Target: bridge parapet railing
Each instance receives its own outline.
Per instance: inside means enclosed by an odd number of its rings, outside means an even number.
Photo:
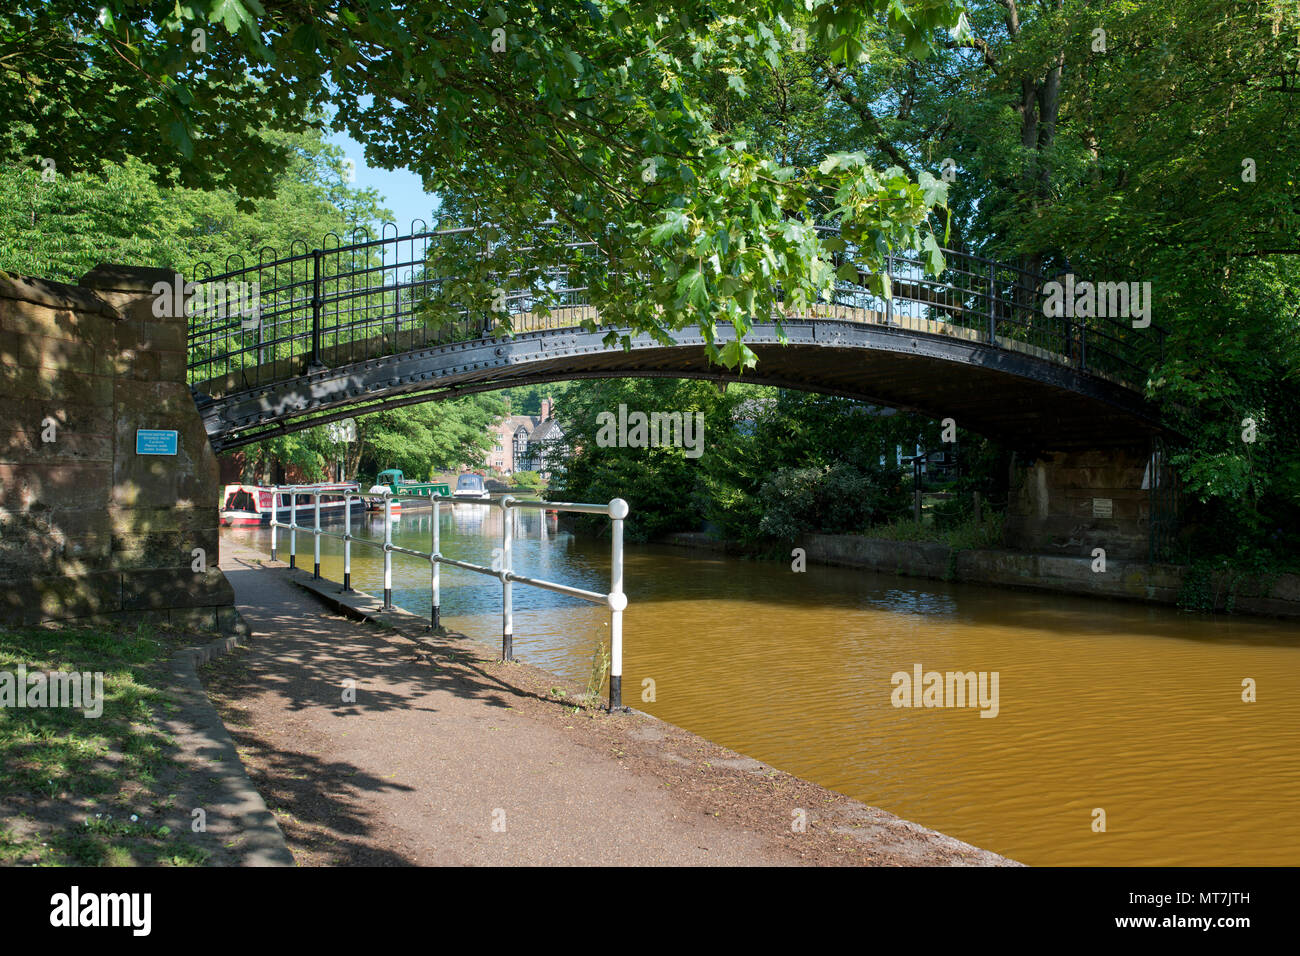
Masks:
[[[511,265],[504,271],[477,273],[494,248],[476,227],[413,231],[402,236],[388,223],[379,238],[355,233],[349,243],[332,234],[315,250],[298,241],[288,257],[275,258],[272,250],[262,249],[254,266],[237,257],[226,260],[227,271],[215,276],[205,267],[196,270],[195,280],[217,287],[243,283],[256,289],[256,316],[231,315],[228,307],[208,296],[190,316],[189,375],[196,388],[221,383],[217,390],[250,388],[294,378],[313,368],[343,365],[397,353],[511,332],[573,328],[597,318],[586,279],[617,274],[590,255],[594,242],[548,240],[547,256],[562,252],[569,262],[532,270],[529,255],[541,247],[524,244],[493,253]],[[888,255],[885,266],[891,296],[875,293],[883,279],[860,271],[858,281],[837,281],[833,305],[853,312],[839,317],[932,332],[960,329],[994,346],[1015,343],[1082,370],[1102,372],[1139,385],[1162,352],[1162,332],[1156,327],[1141,330],[1111,317],[1079,318],[1047,315],[1044,275],[963,251],[944,249],[945,268],[937,275],[928,274],[924,257],[905,250]],[[457,290],[469,271],[501,284],[492,302],[467,304]],[[816,317],[816,307],[806,316],[785,316],[789,321]],[[851,246],[840,255],[853,262],[855,251]],[[835,234],[835,227],[818,226],[819,233]]]
[[[344,492],[344,531],[332,531],[321,527],[321,496],[338,496],[339,488],[316,485],[275,485],[272,502],[279,503],[281,493],[288,493],[290,521],[281,523],[274,505],[271,515],[271,560],[277,560],[279,529],[289,531],[289,567],[297,567],[297,534],[301,532],[313,535],[313,579],[321,580],[321,538],[341,539],[344,549],[342,592],[351,592],[351,552],[353,542],[382,551],[384,582],[383,609],[392,610],[392,561],[395,554],[421,559],[430,563],[431,625],[436,631],[441,625],[441,567],[445,565],[499,579],[502,587],[502,661],[513,661],[513,584],[519,583],[608,607],[610,615],[610,665],[608,711],[622,711],[621,686],[623,655],[623,613],[628,603],[624,588],[624,522],[630,512],[627,502],[620,498],[601,504],[525,500],[506,496],[491,504],[481,500],[446,496],[408,496],[397,493]],[[509,515],[513,509],[608,515],[611,522],[611,563],[609,592],[601,593],[517,573],[513,568],[513,525]],[[440,517],[442,506],[500,507],[503,513],[500,567],[487,567],[441,555]],[[429,552],[397,545],[392,541],[393,505],[404,500],[433,505],[431,539]],[[383,505],[384,541],[352,534],[352,503],[379,502]],[[299,497],[311,498],[312,525],[298,525]]]
[[[834,302],[860,310],[886,324],[919,331],[936,331],[935,323],[970,331],[987,344],[1006,346],[1012,343],[1037,350],[1083,371],[1101,372],[1141,387],[1150,369],[1163,357],[1164,330],[1158,326],[1136,327],[1127,317],[1051,315],[1047,309],[1049,275],[960,250],[943,249],[944,268],[938,275],[927,273],[925,259],[915,251],[897,251],[886,256],[885,271],[889,278],[890,297],[879,295],[868,287],[869,274],[861,271],[858,282],[837,280]],[[852,262],[854,249],[851,243],[844,254]],[[818,227],[818,231],[834,232],[833,227]]]
[[[258,265],[246,266],[240,256],[227,259],[227,271],[216,275],[203,263],[195,268],[193,279],[201,286],[218,289],[242,283],[257,290],[255,315],[231,314],[224,298],[202,297],[189,316],[189,379],[195,386],[229,376],[243,388],[267,384],[318,366],[345,364],[400,351],[434,346],[491,335],[497,327],[540,303],[539,290],[512,290],[480,308],[454,302],[433,320],[426,306],[435,294],[456,283],[460,277],[435,273],[430,267],[440,251],[462,265],[477,261],[482,245],[477,228],[467,227],[360,238],[345,244],[332,233],[320,247],[277,259],[260,252]],[[586,287],[572,282],[571,267],[552,268],[545,284],[546,304],[555,313],[550,319],[525,321],[526,328],[561,328],[574,326],[573,309],[590,309]],[[561,247],[575,252],[596,247],[592,242],[562,242]],[[499,282],[516,278],[523,273],[493,273]],[[512,252],[525,257],[531,248],[522,246]]]

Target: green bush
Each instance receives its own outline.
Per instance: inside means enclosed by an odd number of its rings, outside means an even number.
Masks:
[[[881,468],[863,468],[849,463],[839,463],[826,468],[781,468],[761,486],[759,493],[762,510],[758,531],[761,537],[782,540],[792,540],[800,534],[810,532],[833,534],[860,532],[872,523],[888,519],[907,507],[896,472]]]
[[[535,471],[518,471],[513,476],[513,481],[516,487],[520,487],[527,488],[534,491],[542,487],[545,482],[539,473]]]

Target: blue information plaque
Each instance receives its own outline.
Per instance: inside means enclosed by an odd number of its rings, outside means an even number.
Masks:
[[[176,455],[178,451],[178,431],[174,430],[144,429],[137,429],[136,436],[136,455]]]

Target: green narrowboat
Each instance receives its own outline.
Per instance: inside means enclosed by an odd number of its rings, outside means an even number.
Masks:
[[[407,482],[401,469],[387,469],[378,474],[375,485],[368,489],[373,493],[382,493],[385,489],[402,496],[401,506],[405,508],[424,507],[431,506],[430,496],[450,496],[450,488],[448,484],[439,482]],[[382,510],[383,506],[381,501],[371,500],[370,507],[374,510]]]

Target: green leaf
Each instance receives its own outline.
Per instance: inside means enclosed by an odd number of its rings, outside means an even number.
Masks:
[[[241,26],[246,26],[254,30],[257,25],[256,19],[242,0],[210,0],[208,7],[208,17],[210,21],[222,23],[232,35],[238,33]]]
[[[943,272],[946,265],[940,246],[933,233],[927,233],[922,245],[922,249],[926,256],[926,268],[929,273],[936,276]]]
[[[729,368],[753,368],[757,362],[757,357],[750,348],[736,338],[727,342],[725,346],[720,350],[718,359],[721,364]]]
[[[651,240],[656,244],[662,244],[668,239],[675,235],[684,233],[688,218],[681,212],[677,210],[668,210],[665,214],[665,221],[651,231]]]
[[[676,289],[679,301],[687,301],[702,309],[708,302],[708,297],[704,275],[697,269],[693,269],[688,272],[678,281]]]

